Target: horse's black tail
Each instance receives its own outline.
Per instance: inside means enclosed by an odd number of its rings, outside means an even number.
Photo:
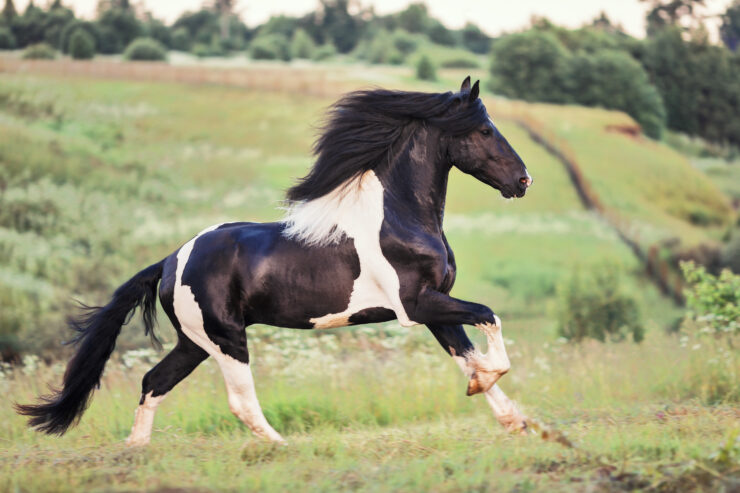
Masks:
[[[153,331],[153,326],[156,321],[156,294],[158,282],[162,275],[163,260],[141,271],[117,289],[109,303],[102,307],[84,307],[84,313],[78,318],[69,320],[69,325],[79,333],[72,342],[79,345],[77,351],[68,364],[63,379],[63,388],[41,398],[39,404],[23,405],[16,404],[16,412],[30,417],[28,425],[48,434],[62,435],[78,421],[88,404],[95,387],[98,386],[106,363],[115,347],[115,342],[123,325],[127,324],[136,309],[141,308],[146,330],[151,336],[154,343],[159,344]]]

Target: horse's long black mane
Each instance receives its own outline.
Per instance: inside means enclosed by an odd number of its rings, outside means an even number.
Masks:
[[[415,121],[440,128],[447,135],[461,135],[471,132],[488,118],[486,110],[479,98],[469,102],[468,92],[428,93],[378,90],[352,92],[346,95],[330,108],[323,132],[314,145],[313,152],[318,158],[309,173],[287,192],[287,201],[294,202],[311,200],[322,196],[382,163],[394,144],[402,134],[405,127]]]

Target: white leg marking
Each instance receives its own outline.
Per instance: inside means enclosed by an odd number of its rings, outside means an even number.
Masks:
[[[495,416],[499,423],[505,427],[507,431],[514,432],[519,432],[526,433],[527,423],[527,418],[521,412],[513,401],[508,398],[498,385],[494,385],[489,390],[485,392],[485,397]]]
[[[174,294],[174,309],[184,334],[203,349],[218,362],[224,376],[226,384],[230,409],[238,417],[257,435],[272,441],[285,442],[282,438],[268,423],[261,410],[256,394],[253,380],[249,365],[239,361],[226,354],[222,353],[219,347],[211,341],[205,332],[202,312],[189,285],[182,285],[182,276],[196,239],[203,234],[216,229],[217,225],[205,230],[182,247],[177,255],[177,264]]]
[[[495,315],[495,324],[486,323],[475,326],[486,335],[488,346],[488,353],[482,354],[477,348],[469,351],[462,355],[453,355],[457,364],[470,379],[468,389],[468,395],[484,392],[488,391],[510,368],[510,362],[507,355],[502,335],[502,328],[500,319]]]
[[[160,403],[164,399],[165,395],[153,397],[153,391],[150,392],[144,396],[144,402],[135,410],[135,418],[131,433],[126,441],[126,445],[131,447],[144,446],[148,444],[150,440],[154,417],[157,408]]]
[[[526,418],[519,410],[514,402],[509,399],[496,383],[500,377],[510,369],[510,363],[506,352],[502,334],[502,325],[500,319],[495,315],[495,324],[482,324],[476,327],[485,333],[488,341],[488,353],[484,355],[476,349],[468,352],[461,356],[457,355],[452,351],[454,360],[466,376],[477,379],[473,385],[469,384],[468,392],[471,396],[471,389],[476,391],[472,393],[484,392],[486,399],[496,418],[508,431],[524,431],[527,427]]]
[[[321,198],[295,206],[290,212],[285,221],[287,225],[285,235],[311,245],[329,244],[338,241],[343,234],[352,239],[360,262],[360,275],[354,282],[348,307],[342,312],[324,315],[310,320],[316,328],[328,328],[346,325],[350,316],[366,308],[381,307],[393,310],[402,327],[418,324],[408,318],[400,299],[400,282],[395,270],[383,255],[380,245],[380,231],[384,217],[384,190],[380,181],[372,170],[365,172],[356,182],[350,183]]]

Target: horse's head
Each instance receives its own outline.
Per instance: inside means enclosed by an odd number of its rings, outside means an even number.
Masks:
[[[533,181],[520,157],[497,129],[479,98],[479,80],[471,86],[469,76],[463,82],[459,94],[461,107],[456,110],[468,113],[479,122],[471,130],[459,135],[449,136],[447,151],[451,164],[470,175],[498,190],[505,198],[522,197]]]

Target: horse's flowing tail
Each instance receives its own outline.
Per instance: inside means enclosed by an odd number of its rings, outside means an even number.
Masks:
[[[136,308],[141,308],[146,331],[151,336],[153,343],[160,344],[153,332],[153,327],[156,321],[156,295],[158,282],[162,275],[163,260],[141,271],[117,289],[109,303],[101,307],[84,307],[84,312],[79,318],[69,320],[69,326],[80,333],[72,341],[78,345],[77,352],[69,362],[64,375],[62,389],[53,391],[51,395],[41,397],[39,404],[15,405],[17,412],[30,417],[28,425],[48,434],[62,435],[79,420],[86,408],[94,390],[99,384],[106,363],[115,347],[115,342],[123,325],[128,323]]]

